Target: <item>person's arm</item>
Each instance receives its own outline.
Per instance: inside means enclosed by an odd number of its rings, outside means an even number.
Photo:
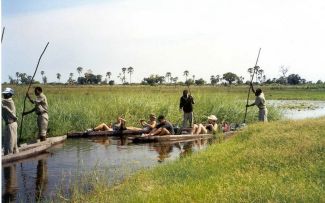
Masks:
[[[180,107],[179,105],[180,112],[183,108],[184,104],[182,97],[180,99]]]
[[[28,92],[27,91],[26,96],[32,104],[36,104],[35,103],[31,98]]]
[[[14,115],[12,111],[6,106],[3,106],[2,104],[2,111],[8,113],[12,119],[16,121],[17,119],[16,115]]]
[[[194,98],[191,96],[190,95],[191,103],[194,104],[195,104]]]
[[[37,109],[35,108],[31,109],[33,110],[27,111],[22,113],[23,116],[27,115],[35,111]]]
[[[151,128],[152,129],[156,127],[156,121],[153,121],[152,124],[146,123],[144,124],[147,126]]]

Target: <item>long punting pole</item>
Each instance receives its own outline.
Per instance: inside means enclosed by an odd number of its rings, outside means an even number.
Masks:
[[[28,93],[32,84],[33,80],[35,76],[40,63],[41,59],[49,44],[49,43],[48,41],[45,47],[38,60],[38,62],[36,68],[32,77],[29,84],[26,94]],[[23,125],[24,115],[22,114],[20,129],[19,136],[19,143],[21,140]],[[23,111],[21,112],[25,112],[26,103],[27,95],[25,95],[23,107]]]
[[[251,86],[249,86],[247,99],[245,113],[244,119],[243,123],[244,123],[246,122],[247,110],[248,109],[247,104],[248,106],[249,98],[250,94]],[[253,72],[250,83],[252,83],[252,82],[254,78],[254,77],[256,70],[255,72],[255,67],[256,67],[258,62],[261,50],[261,49],[260,47],[258,54],[256,62],[254,67]]]

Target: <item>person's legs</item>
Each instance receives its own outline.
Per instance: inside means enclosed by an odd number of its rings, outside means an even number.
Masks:
[[[12,143],[12,138],[9,125],[11,125],[9,124],[7,125],[5,125],[5,129],[4,142],[4,155],[11,154],[13,152]]]
[[[187,117],[185,116],[187,116],[185,112],[183,112],[183,117],[182,128],[186,128],[187,124],[186,125],[187,119]]]
[[[40,140],[43,141],[46,139],[47,130],[48,126],[48,119],[44,117],[41,115],[39,115],[37,119],[37,123],[38,125],[39,131],[38,135]]]
[[[201,124],[199,124],[199,128],[197,132],[197,136],[199,134],[207,134],[207,129],[205,128],[206,127]]]
[[[104,123],[103,123],[99,125],[94,128],[94,131],[107,131],[112,129],[110,128]]]
[[[150,135],[154,136],[155,135],[159,135],[161,133],[162,129],[163,128],[159,128],[157,129],[153,132],[148,135]]]
[[[166,135],[170,135],[171,134],[166,128],[162,128],[160,134],[159,132],[159,136]]]
[[[193,116],[193,112],[189,112],[191,113],[188,113],[188,118],[190,126],[191,127],[193,127],[193,119],[194,121]]]
[[[259,121],[263,122],[267,122],[267,109],[259,109],[259,118],[258,116],[259,120]]]
[[[12,145],[13,153],[18,153],[19,151],[17,141],[17,126],[18,128],[17,122],[15,122],[11,124],[10,125],[11,136],[12,138],[11,137],[12,141]]]
[[[199,126],[196,124],[194,124],[192,129],[191,134],[196,134],[197,132],[195,131],[197,131]]]

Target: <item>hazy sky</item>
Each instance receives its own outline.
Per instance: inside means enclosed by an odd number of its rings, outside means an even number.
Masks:
[[[195,1],[187,0],[156,0],[64,0],[2,0],[2,26],[7,27],[2,45],[2,81],[8,81],[8,75],[15,76],[15,72],[25,72],[31,76],[41,52],[47,41],[51,43],[42,60],[36,80],[41,80],[40,70],[44,70],[49,82],[56,81],[56,72],[62,75],[61,81],[66,81],[71,71],[77,77],[76,67],[80,66],[102,75],[110,71],[114,80],[120,82],[116,77],[123,67],[134,67],[133,81],[139,82],[151,74],[165,75],[166,72],[171,72],[173,76],[178,76],[180,80],[184,80],[183,71],[188,69],[190,74],[209,81],[210,76],[220,74],[231,71],[248,79],[247,69],[254,66],[259,47],[262,48],[259,65],[264,69],[268,78],[279,77],[279,67],[283,65],[289,67],[289,73],[297,73],[308,80],[325,80],[325,0],[199,0]]]

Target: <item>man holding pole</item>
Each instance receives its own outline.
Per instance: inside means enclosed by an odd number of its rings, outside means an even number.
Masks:
[[[10,88],[6,88],[2,93],[3,94],[2,105],[2,117],[5,122],[4,146],[4,155],[10,154],[13,153],[18,153],[17,136],[17,123],[16,110],[14,102],[12,98],[14,94],[14,90]]]
[[[193,104],[195,104],[193,97],[189,94],[188,95],[188,90],[184,90],[183,92],[183,96],[180,99],[180,111],[183,111],[183,120],[182,127],[185,128],[187,127],[187,122],[189,122],[191,129],[193,126]]]
[[[267,122],[267,109],[265,103],[266,103],[264,94],[260,88],[257,88],[255,92],[252,82],[250,85],[254,94],[255,94],[256,98],[255,97],[255,102],[251,104],[247,104],[246,107],[250,107],[256,105],[259,109],[259,113],[258,117],[259,121],[263,122]]]
[[[33,101],[27,91],[26,96],[32,104],[35,104],[35,107],[31,110],[23,113],[23,115],[26,115],[31,113],[35,111],[38,117],[37,118],[37,123],[39,131],[38,135],[40,140],[43,141],[47,140],[46,139],[47,130],[48,126],[48,118],[49,120],[48,111],[48,105],[46,96],[42,93],[42,88],[40,87],[35,87],[35,91],[36,99],[34,100]]]

